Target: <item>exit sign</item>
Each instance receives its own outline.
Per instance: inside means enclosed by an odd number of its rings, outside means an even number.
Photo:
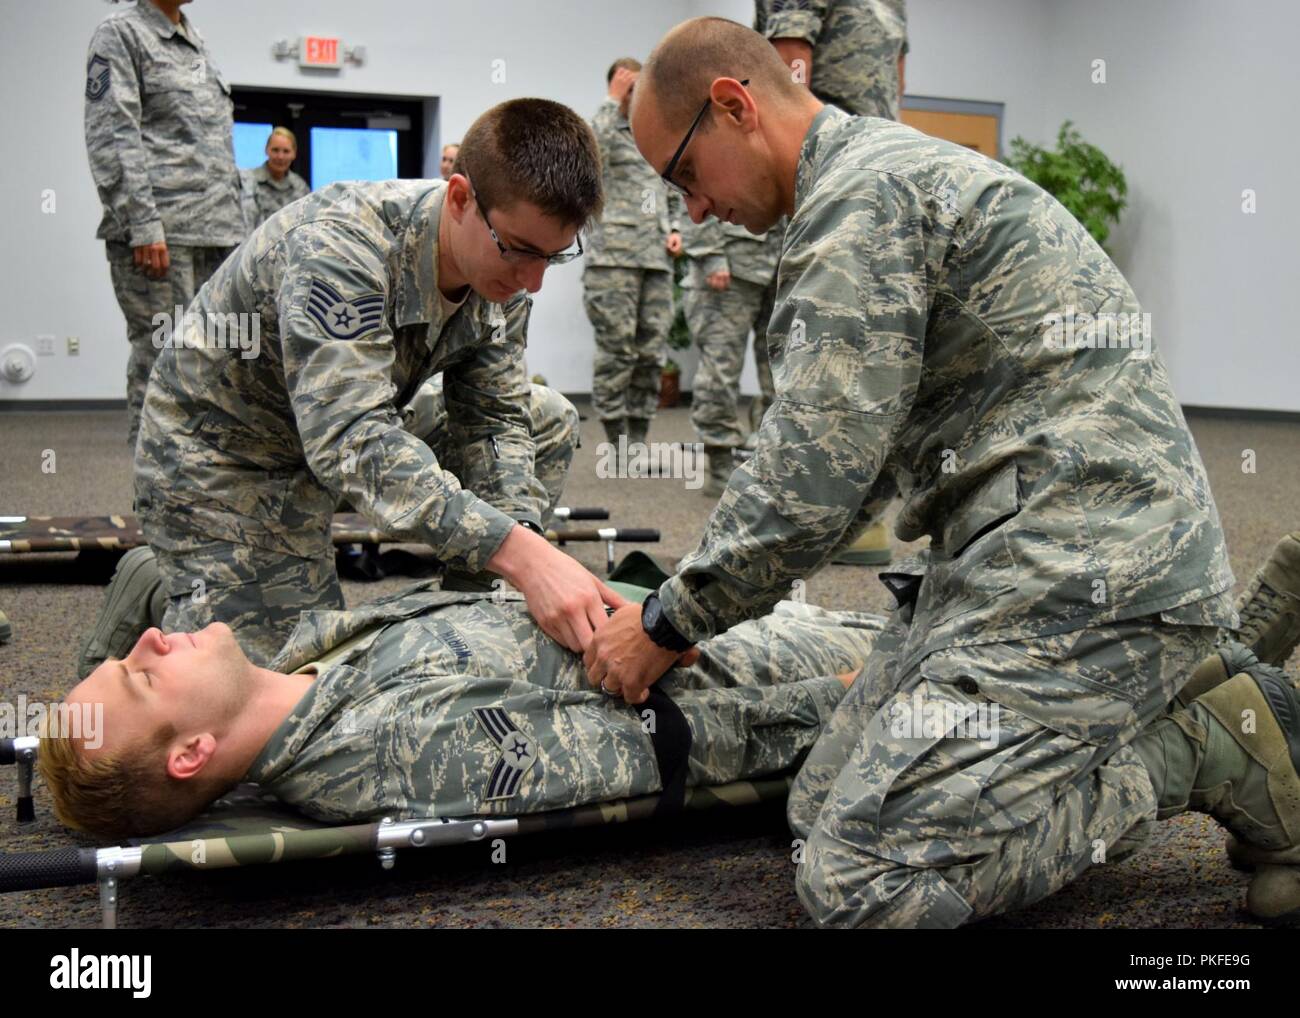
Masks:
[[[342,67],[342,50],[340,39],[336,37],[324,37],[306,36],[301,43],[299,53],[299,66],[304,67],[337,69]]]

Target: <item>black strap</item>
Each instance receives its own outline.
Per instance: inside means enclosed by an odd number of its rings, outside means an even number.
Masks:
[[[684,807],[689,756],[693,740],[691,729],[678,705],[659,686],[651,686],[647,699],[637,708],[643,718],[646,710],[653,711],[650,734],[661,779],[662,793],[651,814],[654,819],[682,811]]]
[[[900,609],[915,604],[918,597],[923,576],[911,573],[881,572],[877,577],[895,598],[896,607]]]

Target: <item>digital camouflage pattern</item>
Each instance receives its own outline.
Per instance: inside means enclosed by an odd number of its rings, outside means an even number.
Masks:
[[[605,201],[602,216],[590,224],[584,245],[584,306],[595,333],[592,398],[593,408],[600,420],[613,421],[628,418],[650,420],[657,409],[660,377],[673,318],[672,260],[665,246],[671,232],[679,231],[684,217],[680,197],[671,192],[636,148],[627,119],[613,98],[604,100],[591,123],[600,154]]]
[[[662,368],[666,359],[667,339],[674,318],[672,276],[668,271],[607,267],[588,267],[584,272],[584,306],[595,335],[596,350],[593,363],[592,406],[601,421],[614,421],[626,418],[649,420],[657,410]]]
[[[127,375],[128,446],[134,448],[149,377],[159,349],[154,345],[155,316],[161,313],[174,319],[176,307],[187,308],[197,292],[234,248],[168,245],[169,267],[165,277],[152,279],[134,264],[133,248],[125,243],[109,241],[106,245],[113,289],[126,321],[129,349]]]
[[[797,895],[819,925],[852,927],[951,928],[1033,903],[1065,886],[1091,865],[1116,860],[1141,846],[1157,819],[1157,792],[1137,747],[1153,733],[1148,723],[1167,710],[1175,694],[1214,645],[1215,628],[1150,617],[1034,640],[944,650],[907,669],[898,668],[909,636],[905,610],[892,617],[859,678],[848,692],[797,776],[786,807],[793,831],[805,841],[796,876]]]
[[[185,345],[161,350],[146,399],[136,460],[136,506],[146,537],[159,556],[171,598],[167,623],[177,627],[205,619],[209,607],[259,578],[266,609],[281,606],[275,626],[290,625],[302,604],[300,588],[270,589],[267,577],[333,570],[329,520],[342,499],[395,540],[428,544],[440,561],[472,573],[483,569],[518,518],[540,522],[549,496],[537,474],[524,351],[529,302],[521,293],[502,307],[472,295],[445,321],[436,279],[438,222],[445,191],[444,181],[403,181],[333,184],[282,210],[257,229],[199,293],[184,332]],[[434,447],[403,427],[402,408],[441,370],[447,425]],[[212,573],[224,593],[205,583],[206,607],[193,599],[195,581]],[[224,324],[225,343],[203,342],[202,329]],[[259,315],[256,357],[248,342],[255,315]],[[261,641],[273,652],[288,629]]]
[[[230,624],[246,654],[258,664],[266,664],[282,646],[304,611],[342,608],[344,603],[332,552],[309,558],[286,555],[253,546],[219,541],[184,550],[157,549],[158,562],[165,578],[168,609],[160,625],[167,631],[196,631],[216,620]],[[544,386],[530,385],[529,424],[536,446],[535,473],[548,498],[541,517],[548,522],[562,492],[576,447],[579,424],[578,413],[564,396]],[[402,412],[404,428],[424,441],[442,464],[458,464],[456,449],[449,444],[450,431],[441,375],[425,383]],[[330,527],[332,545],[353,541],[390,542],[398,539],[375,528],[366,529],[366,519],[356,514],[335,514]]]
[[[600,155],[604,203],[602,215],[590,223],[584,239],[584,266],[671,270],[671,258],[664,247],[670,233],[681,229],[684,213],[680,196],[671,191],[636,147],[627,118],[613,99],[607,98],[598,109],[591,122]]]
[[[1109,258],[1059,203],[1025,178],[978,154],[896,124],[849,116],[828,106],[813,120],[798,165],[794,213],[785,236],[769,340],[778,399],[764,419],[754,456],[735,471],[697,546],[660,590],[666,613],[679,631],[697,641],[766,610],[793,581],[819,570],[863,513],[899,491],[905,500],[895,530],[903,541],[929,537],[930,545],[915,565],[894,568],[920,585],[901,670],[946,647],[1038,638],[1202,602],[1233,585],[1221,527],[1201,462],[1157,352],[1120,348],[1078,349],[1051,340],[1047,316],[1067,311],[1140,313],[1135,295]],[[1194,622],[1233,625],[1232,603],[1217,597]]]
[[[705,447],[735,447],[743,444],[749,432],[748,421],[742,421],[739,409],[739,382],[751,329],[754,335],[754,352],[760,391],[751,419],[756,422],[773,400],[774,390],[766,343],[767,325],[771,315],[776,289],[776,270],[784,227],[784,220],[762,235],[755,236],[743,228],[711,218],[684,228],[684,251],[691,261],[682,284],[685,316],[691,339],[701,354],[693,385],[691,421]],[[707,277],[722,270],[731,273],[728,288],[720,291],[708,287]]]
[[[240,183],[233,152],[233,108],[229,87],[197,30],[183,13],[181,25],[174,25],[153,3],[143,2],[105,17],[95,31],[88,50],[85,90],[85,136],[90,165],[105,212],[96,236],[135,247],[165,241],[169,246],[232,247],[244,237],[239,200]]]
[[[277,181],[265,163],[253,169],[240,171],[241,187],[241,202],[246,231],[251,232],[283,207],[307,195],[311,191],[305,180],[292,170],[288,170],[283,178]]]
[[[287,673],[316,662],[319,678],[252,765],[246,778],[309,816],[334,821],[397,816],[535,813],[659,792],[659,775],[650,734],[655,718],[587,686],[582,660],[542,634],[515,593],[478,594],[446,592],[425,584],[351,612],[317,612],[305,616],[271,667]],[[807,753],[844,690],[835,676],[864,662],[883,620],[875,616],[785,604],[781,612],[702,647],[700,664],[672,672],[663,686],[684,713],[693,733],[688,784],[713,785],[783,773]]]
[[[905,0],[755,0],[755,30],[769,39],[790,38],[806,41],[812,48],[812,75],[807,83],[815,95],[851,114],[898,120],[899,91],[898,58],[907,52]]]
[[[85,90],[85,136],[89,162],[104,210],[96,236],[105,240],[114,291],[126,321],[130,349],[127,372],[128,442],[134,449],[142,403],[157,350],[152,342],[155,314],[174,314],[175,306],[187,307],[201,286],[244,235],[239,178],[233,151],[233,108],[229,87],[195,27],[184,15],[177,26],[148,1],[110,15],[99,24],[88,48]],[[162,279],[151,279],[135,266],[132,248],[166,241],[171,267]]]

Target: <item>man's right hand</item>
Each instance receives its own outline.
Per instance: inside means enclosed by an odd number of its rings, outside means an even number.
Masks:
[[[621,104],[635,83],[638,76],[637,72],[627,68],[620,68],[615,71],[609,85],[609,96],[616,101]]]
[[[618,609],[629,602],[603,583],[573,558],[557,549],[543,537],[521,526],[515,526],[487,565],[488,569],[501,575],[524,595],[530,613],[546,634],[576,653],[583,653],[589,645],[595,628],[606,620],[605,604]]]
[[[710,274],[706,280],[709,287],[716,291],[725,291],[729,287],[731,279],[731,275],[729,271],[724,269]]]
[[[133,249],[134,265],[148,277],[158,279],[165,277],[170,265],[168,248],[165,242],[156,243],[138,246]]]

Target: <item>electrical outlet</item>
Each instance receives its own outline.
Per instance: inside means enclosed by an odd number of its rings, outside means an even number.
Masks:
[[[77,356],[80,352],[80,344],[79,337],[75,336],[67,336],[67,352],[69,356]]]
[[[53,356],[55,353],[55,335],[43,334],[35,336],[36,346],[36,351],[38,356]]]

